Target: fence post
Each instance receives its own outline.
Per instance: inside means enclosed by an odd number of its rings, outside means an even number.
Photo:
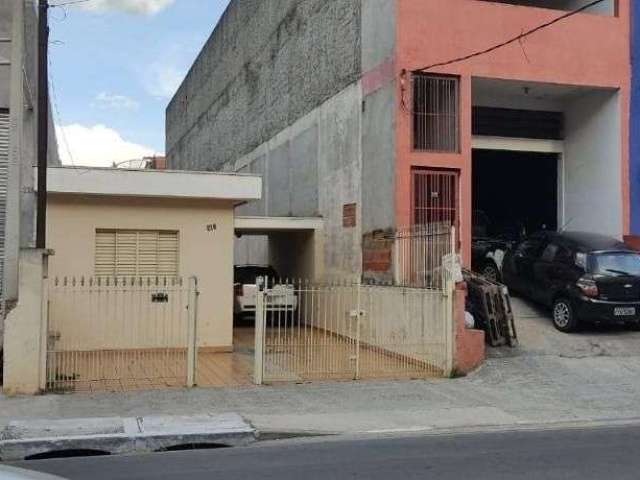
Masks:
[[[44,392],[46,390],[48,377],[47,372],[48,350],[49,318],[49,289],[48,266],[47,264],[42,281],[42,292],[41,315],[40,344],[40,390]]]
[[[456,249],[456,228],[452,225],[450,235],[450,253],[452,260],[451,271],[446,273],[445,285],[445,294],[447,298],[446,305],[445,325],[446,331],[446,350],[445,369],[444,373],[446,377],[451,377],[454,370],[455,344],[455,282],[453,276],[453,270],[455,266]]]
[[[359,276],[356,286],[357,291],[356,294],[356,337],[356,352],[355,373],[354,380],[358,380],[360,377],[360,352],[361,348],[360,344],[361,328],[361,323],[363,315],[361,308],[361,283],[361,279]]]
[[[257,385],[262,385],[264,380],[264,346],[266,322],[265,299],[265,293],[264,289],[265,280],[262,276],[256,279],[257,290],[256,288],[255,331],[254,364],[254,383]]]
[[[199,293],[198,288],[198,282],[197,277],[193,276],[189,278],[188,321],[188,334],[187,357],[187,387],[191,388],[195,386],[196,373],[197,367],[197,305]]]
[[[446,377],[451,377],[453,373],[454,367],[455,343],[455,323],[454,319],[455,299],[455,290],[453,282],[449,278],[445,285],[445,290],[444,294],[446,298],[445,305],[445,339],[446,349],[444,375]]]

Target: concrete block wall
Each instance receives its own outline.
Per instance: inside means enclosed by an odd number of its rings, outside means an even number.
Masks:
[[[395,113],[397,85],[393,77],[396,40],[396,0],[285,0],[274,2],[251,0],[233,0],[167,110],[167,151],[169,168],[201,170],[229,170],[261,174],[264,178],[263,201],[238,208],[237,215],[300,216],[322,216],[325,221],[325,272],[329,275],[357,274],[362,271],[362,233],[395,227]],[[244,237],[236,241],[236,263],[267,263],[268,255],[268,238]],[[343,226],[343,208],[355,203],[356,226]]]
[[[360,0],[282,0],[274,1],[252,0],[232,0],[228,8],[167,109],[167,150],[169,168],[201,170],[217,170],[225,163],[235,160],[258,147],[358,79],[361,73]]]

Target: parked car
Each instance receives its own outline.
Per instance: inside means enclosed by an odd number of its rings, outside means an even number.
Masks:
[[[563,332],[575,331],[582,322],[598,323],[625,323],[637,329],[640,321],[640,254],[616,239],[597,234],[580,232],[538,232],[519,244],[506,254],[503,265],[503,279],[510,290],[551,308],[554,327]]]
[[[517,238],[515,234],[509,232],[498,235],[494,233],[490,218],[482,211],[476,209],[473,213],[472,248],[472,270],[480,274],[484,277],[491,281],[498,282],[502,282],[502,265],[506,251],[513,246]]]
[[[293,286],[281,284],[279,281],[280,277],[274,268],[270,266],[254,265],[239,265],[234,267],[234,316],[255,315],[256,307],[257,278],[262,277],[266,280],[269,294],[266,298],[266,307],[267,311],[289,313],[294,312],[297,308],[297,297]]]

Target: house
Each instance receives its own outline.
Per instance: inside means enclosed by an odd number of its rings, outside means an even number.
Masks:
[[[235,214],[241,204],[262,199],[262,178],[249,174],[71,167],[48,168],[48,249],[23,251],[20,263],[20,300],[7,319],[4,343],[4,393],[24,394],[204,386],[234,386],[269,382],[372,378],[421,378],[450,375],[475,369],[484,359],[484,333],[464,327],[464,294],[444,270],[436,275],[430,288],[362,283],[359,279],[326,283],[323,269],[323,221],[317,218],[240,217]],[[268,235],[270,255],[278,269],[297,269],[306,275],[299,281],[266,281],[264,289],[245,296],[255,313],[250,324],[234,321],[234,238],[239,235]],[[444,250],[452,246],[454,238],[448,229],[433,236]]]
[[[255,173],[264,176],[262,201],[240,207],[241,215],[323,217],[325,272],[333,276],[360,272],[364,277],[388,278],[394,274],[391,247],[372,248],[369,240],[379,232],[416,224],[444,222],[457,227],[463,262],[470,265],[473,211],[483,211],[493,222],[498,233],[567,227],[632,239],[640,234],[640,159],[636,107],[632,114],[631,47],[632,2],[622,0],[578,1],[508,0],[292,0],[273,2],[232,1],[166,110],[168,168]],[[262,262],[269,253],[265,238],[238,242],[239,262]]]
[[[9,393],[30,393],[57,388],[79,379],[91,389],[91,382],[162,381],[185,382],[188,344],[202,354],[226,353],[233,351],[233,244],[235,232],[234,207],[244,202],[259,200],[261,193],[261,179],[256,176],[237,174],[91,168],[50,167],[48,173],[48,261],[39,255],[25,256],[21,264],[21,286],[25,292],[7,323],[4,354],[4,390]]]

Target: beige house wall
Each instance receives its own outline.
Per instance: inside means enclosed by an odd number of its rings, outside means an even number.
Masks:
[[[57,277],[72,276],[94,276],[95,234],[97,229],[175,230],[179,232],[179,274],[186,280],[194,274],[198,279],[200,295],[198,302],[198,343],[200,347],[227,350],[232,349],[233,327],[233,247],[234,231],[233,204],[229,201],[120,197],[95,197],[60,194],[50,194],[48,206],[48,245],[56,254],[50,258],[49,271],[51,282]]]

